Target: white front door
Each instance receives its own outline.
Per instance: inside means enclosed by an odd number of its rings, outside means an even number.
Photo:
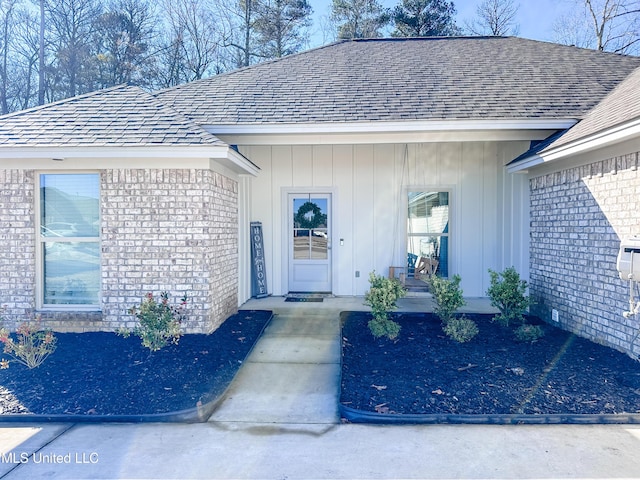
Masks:
[[[288,264],[289,292],[331,292],[331,194],[325,193],[305,193],[303,194],[288,194],[288,221],[289,229]]]

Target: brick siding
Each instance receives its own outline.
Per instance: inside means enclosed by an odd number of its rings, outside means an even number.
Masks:
[[[35,177],[33,171],[13,170],[0,170],[0,304],[6,307],[3,317],[8,327],[13,327],[17,322],[31,319],[34,313],[35,301],[35,242],[34,203]]]
[[[206,333],[212,331],[237,310],[238,262],[238,187],[236,181],[209,170],[124,169],[101,171],[102,259],[102,312],[43,312],[43,324],[58,331],[114,330],[122,326],[133,327],[135,319],[127,313],[130,307],[139,303],[147,292],[169,292],[172,302],[177,302],[186,293],[188,297],[188,317],[184,329],[190,333]],[[0,213],[4,229],[0,251],[0,286],[3,293],[0,303],[9,305],[5,316],[14,324],[33,315],[35,304],[35,280],[34,171],[1,171],[0,176]]]
[[[159,293],[166,290],[175,302],[187,293],[189,319],[186,325],[187,332],[209,332],[216,328],[237,309],[237,182],[209,170],[141,170],[109,170],[101,173],[103,207],[102,214],[103,233],[102,242],[103,323],[114,327],[122,325],[132,327],[134,320],[127,312],[128,308],[139,303],[147,292]]]
[[[638,330],[638,319],[625,319],[622,314],[628,307],[628,284],[620,279],[616,268],[616,259],[621,239],[632,234],[640,234],[640,177],[638,173],[639,153],[618,157],[533,178],[530,182],[531,210],[530,289],[535,304],[533,312],[551,323],[551,309],[558,310],[561,327],[634,356],[640,355],[640,344],[637,339],[632,347],[631,342]]]

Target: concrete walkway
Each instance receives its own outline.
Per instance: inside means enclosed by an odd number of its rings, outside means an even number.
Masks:
[[[332,425],[337,423],[337,409],[340,368],[339,312],[310,307],[305,303],[306,308],[286,309],[274,309],[275,315],[259,342],[237,376],[223,403],[213,414],[210,421],[216,423],[234,422],[239,429],[242,423]]]
[[[545,478],[640,478],[640,426],[604,425],[477,426],[473,425],[379,426],[340,424],[337,417],[339,334],[338,315],[341,310],[365,309],[361,299],[328,298],[322,303],[285,303],[281,297],[250,301],[244,308],[274,310],[276,317],[239,373],[221,406],[207,423],[200,424],[0,425],[0,478],[13,479],[187,478],[236,479],[340,479]],[[429,298],[410,298],[401,300],[401,310],[427,310]],[[490,310],[487,301],[480,299],[470,301],[469,310]]]

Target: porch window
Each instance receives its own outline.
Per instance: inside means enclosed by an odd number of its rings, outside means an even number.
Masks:
[[[83,174],[56,174],[39,174],[39,216],[38,255],[39,259],[38,304],[40,308],[55,308],[68,306],[98,307],[100,290],[100,208],[99,175],[91,173]]]
[[[436,274],[443,277],[448,277],[448,263],[450,211],[450,194],[446,191],[409,191],[408,196],[408,207],[407,230],[408,245],[407,250],[408,274],[412,274],[421,257],[437,262]]]

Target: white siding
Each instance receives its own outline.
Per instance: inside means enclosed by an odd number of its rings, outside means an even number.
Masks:
[[[530,214],[529,181],[526,174],[508,174],[504,168],[498,167],[496,172],[498,201],[502,214],[497,217],[499,237],[499,244],[497,264],[499,268],[514,266],[524,279],[529,279]],[[522,152],[519,148],[517,143],[505,143],[498,151],[498,166],[505,165]]]
[[[463,277],[462,286],[466,296],[483,296],[488,286],[488,268],[501,269],[514,264],[526,279],[528,272],[528,189],[525,176],[509,175],[504,171],[503,165],[527,148],[528,142],[461,142],[417,144],[254,146],[241,147],[241,152],[261,168],[260,176],[251,179],[250,221],[263,221],[269,288],[273,295],[287,294],[287,254],[285,193],[297,189],[302,192],[325,190],[333,195],[332,243],[333,267],[333,293],[337,295],[362,295],[368,289],[368,273],[375,269],[378,273],[386,274],[390,265],[403,265],[406,260],[406,196],[409,189],[445,189],[451,191],[452,220],[450,228],[450,274],[458,273]]]

